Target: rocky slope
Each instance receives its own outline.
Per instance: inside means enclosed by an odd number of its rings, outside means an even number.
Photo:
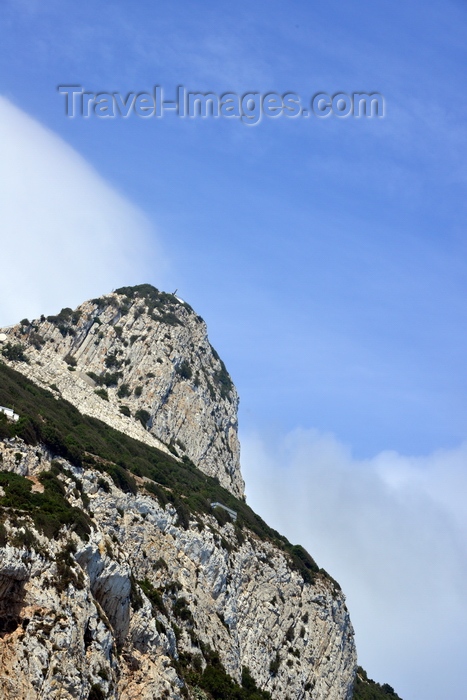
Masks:
[[[4,519],[2,535],[10,544],[0,549],[0,589],[2,610],[0,696],[6,700],[22,698],[64,699],[79,698],[206,698],[199,675],[211,662],[214,649],[225,671],[241,684],[242,666],[247,666],[258,687],[270,692],[272,698],[339,700],[348,699],[356,665],[352,630],[342,594],[325,576],[318,575],[313,585],[306,584],[281,551],[246,530],[240,540],[232,522],[221,525],[212,514],[191,522],[184,530],[172,505],[161,506],[148,492],[124,493],[98,471],[79,469],[61,459],[52,465],[69,504],[91,514],[89,534],[64,528],[55,539],[49,539],[31,519],[10,512]],[[19,442],[0,444],[4,470],[26,474],[30,484],[39,491],[44,488],[37,477],[50,469],[50,454]],[[1,483],[6,496],[17,486],[3,473]]]
[[[357,660],[352,628],[341,587],[306,553],[267,526],[244,502],[236,427],[237,395],[224,366],[207,341],[205,325],[185,303],[146,287],[123,290],[32,324],[26,321],[6,331],[0,349],[7,364],[0,364],[0,405],[14,407],[20,421],[13,422],[0,412],[0,692],[1,698],[115,700],[166,698],[200,700],[351,700]],[[222,507],[212,507],[213,502],[227,505],[233,517]]]
[[[28,363],[14,364],[14,354],[10,355],[14,366],[40,385],[54,390],[76,406],[83,413],[93,416],[134,437],[180,456],[186,455],[206,474],[217,477],[221,484],[240,497],[245,491],[240,469],[237,424],[238,395],[222,361],[209,343],[205,322],[188,305],[175,296],[163,293],[148,285],[121,289],[116,292],[83,304],[74,311],[66,308],[56,315],[30,322],[26,319],[18,325],[2,330],[6,338],[0,347],[22,344]]]

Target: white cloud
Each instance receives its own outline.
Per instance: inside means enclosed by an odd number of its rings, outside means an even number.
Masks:
[[[246,481],[248,501],[267,521],[294,541],[302,543],[323,567],[342,584],[355,628],[359,660],[373,678],[393,685],[404,700],[438,700],[443,697],[463,697],[463,673],[465,628],[467,624],[467,563],[465,495],[467,491],[467,443],[456,449],[440,451],[426,457],[412,458],[389,452],[382,453],[370,460],[354,459],[350,450],[331,435],[323,435],[311,430],[295,430],[280,441],[253,435],[242,436],[243,470]]]
[[[111,291],[115,287],[155,280],[156,285],[166,264],[155,244],[153,231],[144,214],[106,183],[86,161],[62,140],[21,111],[4,98],[0,96],[0,130],[2,142],[2,158],[0,162],[0,220],[1,232],[0,285],[0,326],[14,323],[26,316],[34,318],[43,313],[54,313],[64,306],[74,306],[88,298]]]

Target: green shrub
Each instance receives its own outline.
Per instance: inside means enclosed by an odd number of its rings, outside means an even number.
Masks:
[[[109,474],[118,488],[136,493],[136,483],[131,475],[132,470],[147,478],[143,488],[153,493],[163,507],[169,500],[177,510],[181,526],[189,529],[191,520],[199,522],[199,515],[212,513],[210,502],[218,501],[237,512],[236,531],[246,533],[250,531],[263,540],[269,541],[290,556],[290,564],[310,583],[314,578],[327,576],[302,547],[294,546],[283,536],[269,526],[241,499],[236,498],[219,484],[218,480],[201,473],[186,455],[182,460],[175,460],[168,454],[117,431],[99,420],[83,415],[71,404],[32,383],[26,377],[0,362],[0,405],[13,406],[22,418],[16,424],[0,418],[0,438],[21,435],[28,445],[44,444],[54,456],[65,458],[78,467],[95,466]],[[135,417],[146,427],[150,419],[149,412],[140,409]],[[46,494],[32,494],[37,498]]]
[[[367,674],[363,668],[359,666],[357,670],[353,694],[353,700],[401,700],[401,699],[390,685],[386,684],[381,685],[373,680],[368,678]]]
[[[102,477],[99,477],[97,482],[98,488],[103,490],[104,492],[109,493],[110,491],[110,487],[108,481]]]
[[[172,608],[173,614],[181,620],[192,623],[194,622],[192,613],[188,606],[186,599],[182,598],[178,598],[174,603]]]
[[[187,360],[183,360],[175,369],[176,369],[176,371],[182,379],[190,379],[192,376],[192,370]]]
[[[32,483],[24,477],[10,472],[0,472],[0,484],[5,492],[5,496],[0,497],[0,508],[11,509],[28,514],[32,519],[36,527],[48,537],[53,538],[57,536],[59,531],[64,525],[74,530],[82,539],[88,539],[90,531],[90,519],[81,509],[71,506],[64,496],[64,487],[62,483],[52,471],[41,473],[39,478],[44,487],[44,493],[35,493],[31,491]]]
[[[35,331],[31,331],[28,337],[29,342],[35,349],[40,350],[43,345],[44,345],[45,341],[43,337]]]
[[[104,363],[106,367],[110,369],[113,368],[119,369],[123,363],[122,360],[118,359],[115,352],[111,353],[109,353],[105,359]]]
[[[98,684],[93,684],[93,685],[88,696],[88,700],[105,700],[106,696]]]
[[[167,610],[163,601],[162,594],[160,590],[155,588],[149,580],[146,578],[143,580],[138,582],[140,586],[144,593],[151,603],[154,615],[158,611],[167,616]]]
[[[77,589],[84,589],[84,577],[82,572],[79,568],[77,573],[75,572],[73,567],[78,567],[73,555],[76,551],[76,546],[70,540],[56,556],[57,577],[56,586],[58,591],[62,592],[66,590],[71,582]]]
[[[140,421],[142,425],[146,428],[149,421],[151,417],[149,412],[143,409],[139,409],[135,414],[135,418]]]
[[[106,372],[102,375],[98,375],[91,371],[87,372],[88,376],[92,378],[99,386],[104,386],[108,387],[117,386],[118,382],[123,376],[121,371],[113,372],[114,373]]]
[[[94,393],[101,398],[107,401],[109,401],[108,391],[105,389],[102,388],[95,390]]]
[[[68,354],[62,359],[71,367],[76,367],[77,365],[77,359],[69,354]]]
[[[8,540],[8,533],[6,528],[3,522],[0,522],[0,547],[4,547],[7,544]]]
[[[2,348],[2,355],[7,359],[11,361],[24,362],[28,363],[28,359],[24,353],[24,346],[20,343],[12,344],[11,342],[7,342]]]
[[[278,652],[276,652],[274,659],[270,661],[269,671],[272,676],[276,676],[278,672],[280,665],[280,657]]]
[[[17,548],[24,548],[28,550],[34,549],[37,550],[41,548],[34,534],[29,527],[23,527],[16,532],[10,539],[10,545]]]
[[[117,396],[122,399],[123,398],[129,397],[131,394],[131,392],[128,385],[126,384],[122,384],[119,388],[117,392]]]

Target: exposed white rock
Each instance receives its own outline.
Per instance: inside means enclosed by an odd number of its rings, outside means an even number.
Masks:
[[[244,484],[240,470],[237,414],[238,395],[222,362],[209,343],[205,323],[189,306],[174,296],[154,291],[152,300],[141,295],[130,298],[124,294],[113,293],[83,304],[74,312],[70,309],[56,317],[41,318],[27,327],[20,324],[3,330],[10,344],[23,344],[29,363],[10,361],[11,365],[40,385],[54,391],[73,404],[83,413],[96,417],[130,436],[181,457],[187,455],[201,471],[218,478],[221,484],[238,496],[244,496]],[[101,377],[118,373],[115,386],[101,386],[100,391],[108,400],[96,394],[100,388],[88,373]],[[136,416],[138,411],[146,411],[148,420],[145,428]],[[120,413],[122,407],[131,417]]]
[[[270,692],[273,700],[350,700],[356,662],[353,632],[343,595],[330,578],[320,573],[313,584],[305,583],[284,552],[244,529],[241,543],[231,521],[221,527],[213,516],[204,516],[202,530],[194,520],[187,531],[179,526],[177,513],[170,504],[164,508],[144,490],[134,495],[121,492],[107,476],[108,489],[94,487],[102,474],[77,468],[61,459],[64,470],[60,475],[70,502],[85,508],[73,480],[81,478],[93,515],[93,529],[87,542],[65,529],[57,540],[48,540],[31,522],[27,523],[38,543],[30,550],[10,547],[0,548],[0,607],[3,613],[2,643],[0,647],[0,697],[38,699],[86,698],[94,685],[107,698],[148,700],[158,698],[203,698],[202,692],[185,685],[176,662],[180,655],[198,655],[203,666],[205,649],[214,648],[227,672],[240,682],[242,666],[248,666],[258,686]],[[18,473],[21,468],[9,454],[20,447],[24,455],[22,462],[28,465],[27,478],[36,479],[42,470],[50,468],[50,456],[17,440],[17,444],[0,442],[0,455]],[[55,561],[70,540],[75,542],[70,581],[64,586]],[[152,604],[139,581],[159,593]],[[18,531],[18,525],[7,517],[5,525],[11,533]]]
[[[5,700],[86,700],[106,697],[115,700],[207,700],[207,693],[195,685],[216,654],[224,670],[239,683],[246,666],[260,689],[270,692],[272,700],[351,700],[356,664],[354,638],[345,599],[337,584],[322,570],[309,575],[292,560],[296,553],[248,519],[236,521],[237,510],[211,500],[192,516],[178,494],[159,500],[147,489],[149,478],[135,476],[135,493],[125,493],[117,488],[98,456],[91,464],[104,470],[83,469],[51,454],[43,445],[31,447],[18,437],[0,440],[1,487],[0,560],[0,699]],[[244,485],[240,470],[237,431],[238,396],[225,367],[209,343],[204,322],[181,300],[144,285],[82,304],[75,312],[66,308],[57,316],[7,328],[0,351],[7,362],[34,382],[71,402],[81,413],[96,417],[127,435],[192,462],[239,498],[243,498]],[[29,479],[34,500],[47,495],[42,474],[53,466],[60,481],[54,486],[75,510],[53,540],[46,537],[44,522],[11,505],[7,495],[14,485],[30,486],[12,474]],[[245,516],[245,505],[237,501],[235,507]]]

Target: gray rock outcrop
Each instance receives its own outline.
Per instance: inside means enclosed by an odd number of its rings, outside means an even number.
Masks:
[[[81,305],[74,311],[66,308],[57,315],[3,329],[6,337],[1,346],[21,344],[30,363],[12,361],[12,365],[35,382],[56,392],[76,406],[83,413],[96,417],[131,436],[182,457],[186,454],[201,471],[218,478],[220,483],[237,496],[244,495],[244,484],[240,469],[240,449],[237,432],[238,395],[224,364],[209,342],[205,323],[187,304],[173,295],[162,293],[149,285],[126,288]]]

